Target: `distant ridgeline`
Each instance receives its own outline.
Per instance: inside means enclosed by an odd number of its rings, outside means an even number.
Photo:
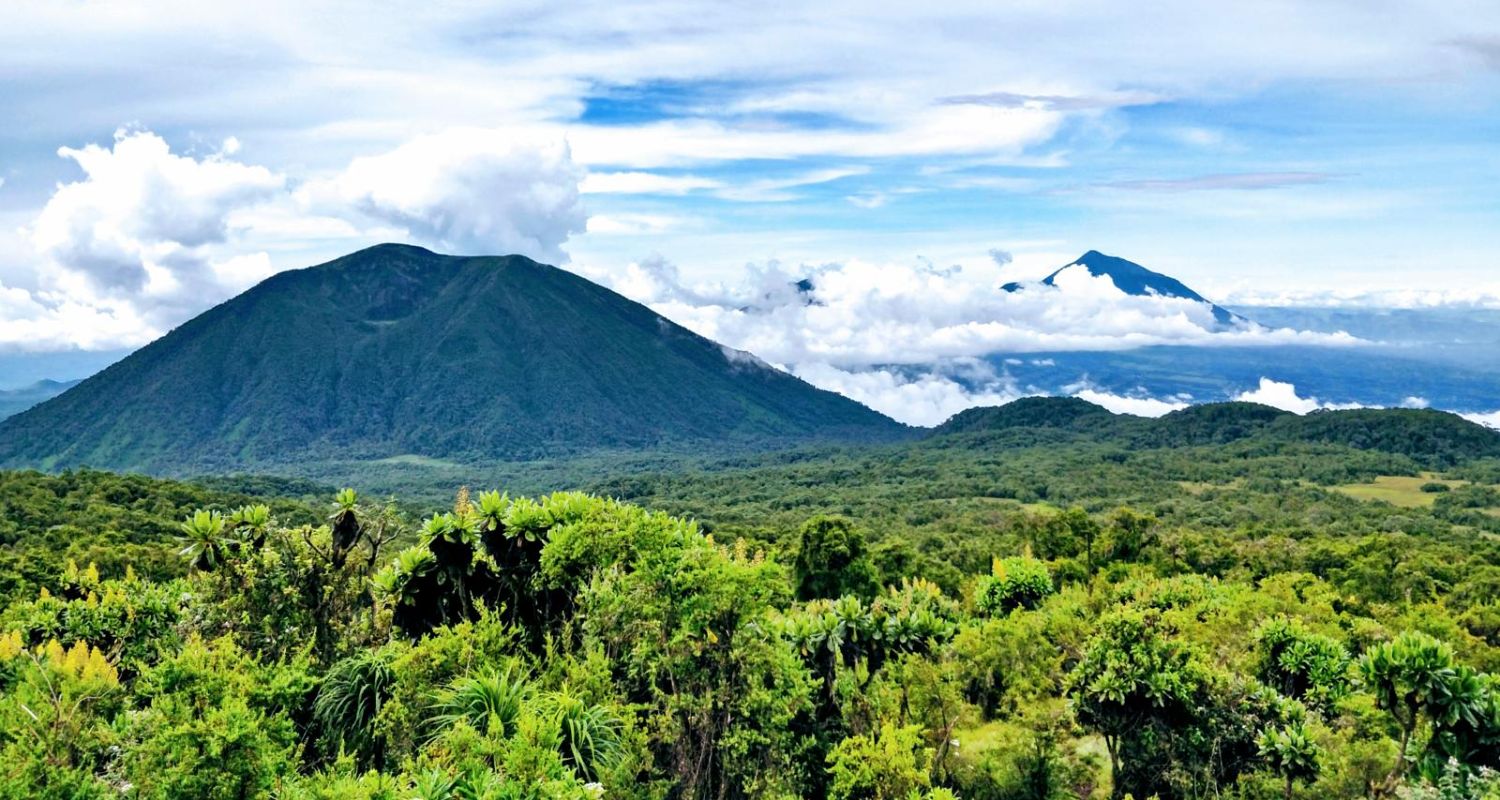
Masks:
[[[1195,405],[1153,419],[1117,414],[1078,398],[1030,397],[997,407],[972,408],[956,415],[932,431],[934,438],[974,439],[1027,447],[1038,439],[1094,439],[1136,448],[1166,448],[1224,444],[1247,440],[1271,444],[1292,442],[1336,445],[1408,456],[1424,465],[1440,468],[1478,458],[1500,457],[1500,432],[1443,411],[1423,409],[1360,409],[1317,411],[1303,416],[1247,401]]]
[[[818,389],[747,354],[714,343],[595,283],[523,257],[451,257],[410,246],[382,244],[313,268],[281,273],[190,321],[63,394],[0,423],[0,466],[56,469],[79,465],[171,475],[244,470],[332,459],[432,458],[519,459],[603,450],[671,446],[721,452],[738,447],[834,441],[882,441],[907,435],[908,428],[841,395]]]

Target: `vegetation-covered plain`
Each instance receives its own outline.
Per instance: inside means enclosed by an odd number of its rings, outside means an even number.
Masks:
[[[0,797],[589,798],[1454,798],[1500,798],[1500,630],[1500,470],[1486,433],[1429,414],[1286,420],[1253,408],[1199,411],[1168,436],[1164,425],[1104,423],[1085,408],[1046,404],[960,425],[920,443],[755,455],[689,472],[640,472],[537,498],[461,490],[440,509],[409,507],[286,480],[236,478],[194,485],[93,472],[4,474],[0,484],[8,575],[0,621]],[[1429,501],[1400,505],[1348,495],[1347,487],[1402,477]]]

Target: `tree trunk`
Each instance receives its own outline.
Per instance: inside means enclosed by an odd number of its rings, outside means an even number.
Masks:
[[[1113,737],[1105,737],[1106,745],[1110,760],[1111,800],[1122,800],[1123,793],[1119,778],[1118,741]]]

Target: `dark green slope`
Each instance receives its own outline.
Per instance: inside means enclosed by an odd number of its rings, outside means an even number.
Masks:
[[[322,460],[416,455],[439,458],[529,458],[604,449],[678,444],[709,448],[829,440],[883,440],[903,435],[905,427],[840,395],[826,392],[703,338],[596,284],[570,273],[520,257],[451,258],[411,246],[380,245],[320,266],[280,274],[202,315],[55,399],[0,423],[0,464],[57,468],[80,464],[172,474]]]
[[[1427,467],[1445,468],[1477,458],[1500,458],[1500,433],[1450,413],[1433,410],[1391,409],[1325,410],[1299,415],[1255,403],[1231,402],[1194,405],[1153,419],[1112,413],[1094,404],[1070,397],[1027,397],[1002,406],[967,409],[931,431],[932,440],[1017,447],[1042,443],[1090,440],[1139,449],[1192,447],[1254,441],[1270,447],[1279,444],[1334,445],[1406,456]]]

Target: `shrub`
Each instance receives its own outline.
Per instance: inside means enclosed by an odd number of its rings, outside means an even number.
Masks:
[[[981,611],[990,615],[1002,615],[1018,608],[1033,609],[1055,591],[1051,574],[1044,563],[1033,558],[1025,557],[995,559],[991,576],[981,578],[976,585],[975,602]]]

